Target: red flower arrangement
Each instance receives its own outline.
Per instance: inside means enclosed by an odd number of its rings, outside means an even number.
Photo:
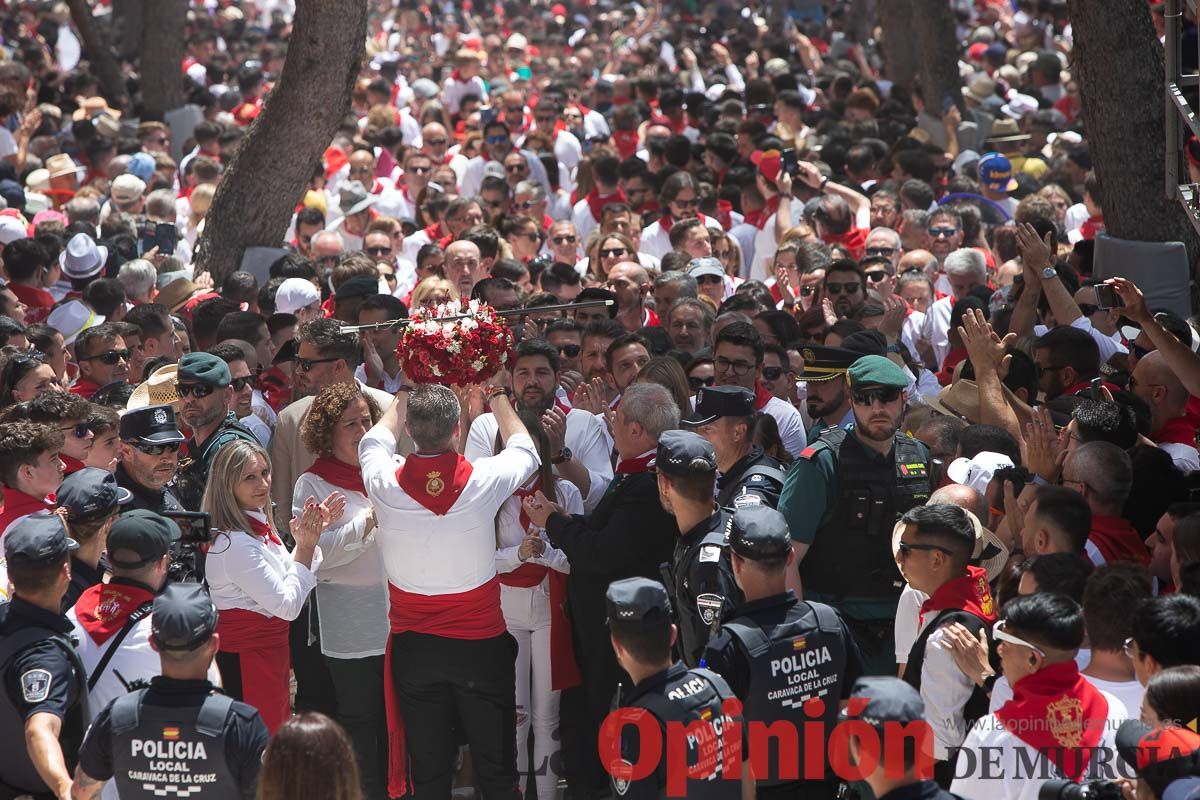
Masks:
[[[417,384],[463,385],[484,382],[510,363],[514,355],[514,337],[506,323],[491,307],[475,299],[468,302],[451,301],[432,309],[422,308],[414,310],[397,346],[397,356],[404,374]]]

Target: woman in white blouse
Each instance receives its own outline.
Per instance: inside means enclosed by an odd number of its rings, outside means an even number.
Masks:
[[[554,800],[557,784],[559,704],[561,689],[578,684],[579,675],[571,643],[571,633],[564,606],[569,563],[565,554],[547,544],[544,529],[534,527],[522,508],[521,501],[539,491],[554,498],[567,514],[584,514],[582,495],[573,483],[555,477],[552,466],[554,454],[538,415],[522,411],[521,418],[537,447],[542,466],[528,482],[502,505],[497,516],[497,540],[496,567],[501,584],[501,605],[508,629],[517,641],[516,688],[518,766],[528,765],[527,744],[531,722],[534,736],[533,764],[538,800]]]
[[[212,598],[220,613],[218,628],[220,647],[217,658],[226,694],[257,707],[271,734],[290,717],[288,623],[297,617],[316,581],[314,574],[323,559],[317,542],[331,519],[341,517],[346,498],[333,492],[322,502],[308,496],[301,513],[292,519],[291,530],[297,546],[289,554],[274,527],[270,512],[271,465],[268,454],[259,444],[238,440],[222,447],[214,461],[201,506],[219,533],[206,556],[206,574]]]
[[[377,403],[355,383],[331,385],[316,396],[300,430],[304,446],[319,457],[296,481],[293,514],[303,514],[302,499],[337,493],[345,495],[345,508],[320,537],[319,546],[323,557],[314,601],[319,608],[321,649],[331,675],[337,702],[336,720],[346,729],[356,754],[365,797],[381,797],[385,795],[387,738],[384,698],[384,654],[389,634],[387,581],[375,539],[375,517],[365,491],[358,456],[358,443],[382,415]]]

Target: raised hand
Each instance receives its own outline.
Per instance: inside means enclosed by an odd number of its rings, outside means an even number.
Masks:
[[[1119,277],[1110,279],[1106,283],[1111,284],[1123,303],[1122,314],[1132,321],[1140,325],[1152,319],[1152,315],[1148,310],[1143,293],[1133,282],[1126,278]]]
[[[1026,467],[1051,484],[1056,482],[1066,455],[1066,451],[1055,430],[1049,411],[1043,405],[1033,408],[1034,420],[1026,425]]]
[[[1044,239],[1039,236],[1035,228],[1030,223],[1020,223],[1016,227],[1018,249],[1028,278],[1028,272],[1034,272],[1033,279],[1040,285],[1042,270],[1051,264],[1052,255],[1051,244],[1053,234],[1049,231]]]
[[[540,490],[532,496],[523,498],[522,505],[533,526],[544,528],[547,520],[552,513],[561,513],[561,508],[547,499]]]
[[[542,415],[542,424],[549,440],[551,455],[557,455],[565,445],[566,421],[566,413],[557,406],[553,406]]]
[[[1016,338],[1015,334],[1009,333],[1001,340],[979,309],[969,309],[962,319],[963,324],[957,329],[967,351],[969,359],[977,372],[983,370],[992,370],[1005,374],[1012,357],[1006,353],[1006,349]]]

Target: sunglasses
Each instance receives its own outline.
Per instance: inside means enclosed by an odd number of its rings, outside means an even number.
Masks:
[[[865,277],[872,283],[879,283],[885,280],[888,274],[885,270],[880,270],[878,271],[873,271],[865,273]]]
[[[518,173],[526,171],[529,167],[525,164],[512,164],[505,167],[506,172],[511,173]]]
[[[99,360],[106,365],[115,365],[124,360],[128,360],[130,353],[129,349],[114,350],[116,349],[85,357],[79,360]]]
[[[553,236],[553,242],[557,244],[574,244],[578,241],[576,236]]]
[[[527,201],[514,202],[513,207],[518,209],[527,210],[531,208],[535,205],[534,201],[526,200]]]
[[[825,284],[826,291],[831,295],[838,295],[843,293],[850,295],[857,293],[862,285],[858,282],[850,282],[848,283],[829,283]]]
[[[557,347],[560,354],[569,358],[575,358],[581,353],[581,345],[569,344]]]
[[[311,359],[306,359],[298,358],[294,359],[295,367],[300,370],[306,372],[310,371],[318,364],[334,362],[341,359],[337,357],[329,357],[331,358]]]
[[[448,139],[440,138],[435,139],[423,139],[424,144],[434,147],[439,147],[444,146],[448,144]]]
[[[951,556],[953,554],[949,549],[937,545],[927,544],[907,543],[902,541],[897,544],[898,553],[905,558],[913,551],[939,551]]]
[[[160,456],[167,452],[176,453],[180,448],[180,443],[176,442],[171,443],[151,444],[133,443],[133,447],[145,454],[151,456]]]
[[[510,141],[510,137],[505,135],[486,136],[485,142],[490,145],[502,144]]]
[[[891,257],[896,252],[896,248],[884,247],[872,247],[866,248],[865,253],[868,256],[878,256]]]
[[[432,167],[423,167],[411,166],[405,171],[417,174],[426,174],[432,172]]]
[[[902,389],[891,387],[885,388],[852,391],[852,400],[855,405],[870,406],[877,401],[885,405],[895,402],[900,398]]]
[[[933,238],[951,238],[959,232],[957,228],[942,227],[932,228],[928,228],[928,234]]]
[[[378,246],[365,248],[366,253],[373,256],[380,256],[391,255],[393,251],[391,247]]]
[[[777,380],[782,376],[784,371],[782,367],[765,367],[761,369],[763,379],[771,381]]]
[[[243,377],[233,378],[230,385],[236,392],[240,392],[249,386],[253,384],[253,378],[249,376],[245,376]]]
[[[673,204],[678,206],[683,209],[694,209],[699,207],[699,200],[694,199],[692,200],[676,200],[672,201]]]
[[[993,627],[993,640],[1000,641],[1010,644],[1023,646],[1031,649],[1043,657],[1047,656],[1041,648],[1029,642],[1004,631],[1006,620],[1002,619],[997,621]]]
[[[815,289],[812,285],[800,287],[799,291],[800,295],[806,297],[813,295],[815,290]]]
[[[625,248],[621,247],[622,248],[602,249],[599,252],[600,257],[604,258],[613,257],[617,257],[625,255],[627,251]]]
[[[693,377],[688,377],[688,382],[691,389],[695,391],[703,387],[712,387],[715,383],[715,377],[711,376],[706,378],[691,376]]]
[[[87,423],[78,423],[74,425],[66,427],[60,427],[59,430],[65,433],[70,431],[76,439],[86,439],[91,433],[91,429]]]
[[[723,279],[721,276],[713,275],[704,275],[696,277],[697,284],[719,284],[723,283]]]
[[[210,396],[215,391],[215,387],[205,384],[181,384],[177,384],[177,392],[182,399],[191,396],[200,399]]]

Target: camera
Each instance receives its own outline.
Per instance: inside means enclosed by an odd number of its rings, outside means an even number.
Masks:
[[[216,532],[212,527],[209,514],[204,512],[176,511],[163,511],[162,515],[172,520],[179,526],[181,533],[180,539],[172,544],[168,572],[168,581],[176,583],[202,583],[205,577],[204,568],[205,555],[208,545],[212,542]]]
[[[1119,785],[1111,781],[1102,780],[1079,784],[1067,779],[1054,779],[1045,781],[1039,789],[1038,800],[1120,800],[1123,796]]]

